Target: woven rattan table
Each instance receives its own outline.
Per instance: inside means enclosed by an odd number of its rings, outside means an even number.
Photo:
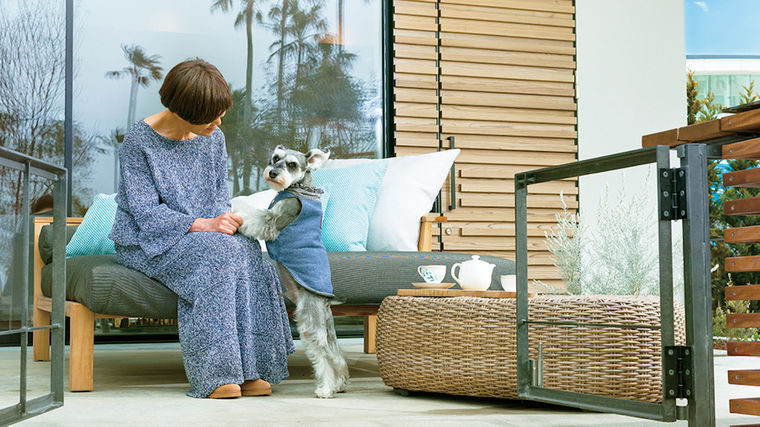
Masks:
[[[379,309],[377,325],[377,357],[380,374],[386,385],[404,390],[516,399],[516,343],[515,298],[445,297],[393,296],[385,298]],[[544,387],[650,402],[662,401],[660,330],[530,325],[530,357],[535,360],[539,341],[543,347],[543,373]],[[659,297],[603,296],[537,296],[529,300],[529,315],[532,320],[630,324],[659,326]],[[676,302],[675,313],[675,343],[684,343],[684,307]]]

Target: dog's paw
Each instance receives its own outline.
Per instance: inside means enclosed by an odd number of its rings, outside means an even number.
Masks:
[[[339,383],[336,389],[337,394],[338,393],[345,393],[349,383],[348,378],[339,380]]]
[[[326,399],[333,398],[335,393],[335,391],[326,386],[319,386],[315,391],[315,397],[320,398]]]

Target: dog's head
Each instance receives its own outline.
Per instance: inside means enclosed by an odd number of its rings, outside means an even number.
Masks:
[[[330,149],[312,149],[305,153],[288,149],[279,144],[274,150],[270,158],[269,164],[264,170],[264,177],[272,189],[279,191],[286,189],[295,184],[301,183],[310,172],[320,168],[329,157],[330,153]]]

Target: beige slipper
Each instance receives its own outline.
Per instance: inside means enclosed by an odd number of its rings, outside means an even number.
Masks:
[[[271,385],[267,382],[261,379],[254,380],[245,380],[241,387],[241,391],[243,396],[257,396],[270,395],[272,392]]]
[[[236,398],[241,396],[241,387],[237,384],[226,384],[218,387],[210,394],[207,396],[208,398],[217,399]]]

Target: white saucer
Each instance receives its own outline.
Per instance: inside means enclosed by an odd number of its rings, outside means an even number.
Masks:
[[[417,288],[428,289],[447,289],[452,287],[456,284],[454,283],[437,283],[417,282],[413,282],[412,285]]]

